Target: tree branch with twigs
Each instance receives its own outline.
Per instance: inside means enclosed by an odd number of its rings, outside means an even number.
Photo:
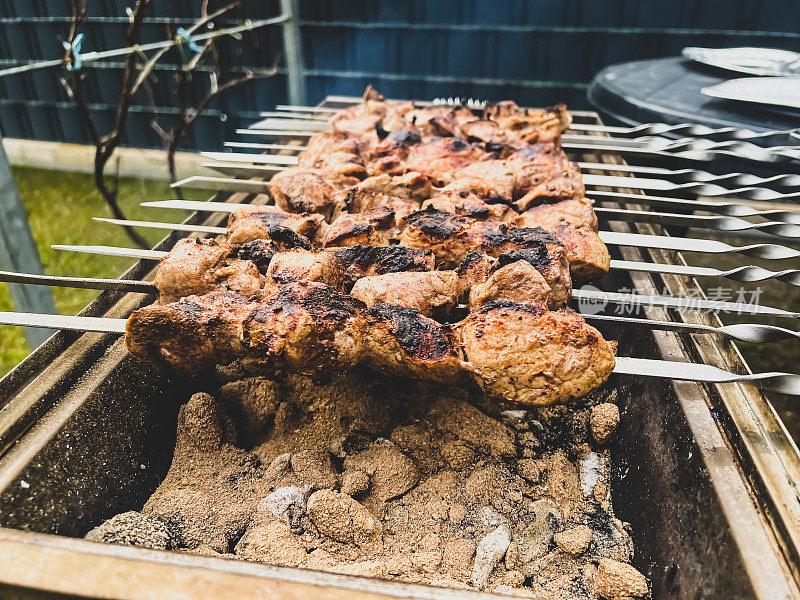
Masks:
[[[178,37],[178,28],[173,25],[168,26],[168,38],[179,42],[157,50],[149,59],[140,52],[129,52],[124,63],[120,93],[112,128],[101,136],[84,94],[85,71],[73,68],[77,62],[72,50],[81,25],[86,19],[86,0],[73,0],[73,12],[68,39],[64,73],[61,80],[69,96],[75,103],[80,117],[95,148],[94,171],[95,185],[115,218],[126,219],[118,201],[118,173],[111,179],[106,172],[108,165],[122,141],[133,100],[140,90],[145,91],[153,111],[151,125],[164,142],[171,182],[178,180],[175,156],[182,141],[195,122],[213,103],[224,92],[254,79],[269,77],[276,73],[275,66],[260,71],[226,70],[221,67],[215,37],[208,38],[199,49],[190,38],[204,28],[218,28],[220,20],[242,12],[241,0],[237,0],[209,13],[207,0],[202,0],[200,17]],[[177,103],[177,113],[169,128],[162,128],[148,80],[161,62],[167,58],[174,54],[175,74],[173,80],[173,89]],[[129,47],[136,48],[141,42],[141,31],[152,0],[136,0],[134,7],[128,10],[129,22],[124,39]],[[187,86],[193,77],[199,77],[201,63],[209,72],[207,93],[197,101],[191,97]],[[149,248],[149,243],[132,227],[125,227],[125,231],[133,242],[143,248]],[[193,48],[194,55],[187,61],[186,46]],[[240,43],[235,49],[241,58],[242,51]],[[179,189],[175,192],[182,197]]]

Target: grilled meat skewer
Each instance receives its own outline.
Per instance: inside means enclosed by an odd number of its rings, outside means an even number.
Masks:
[[[493,279],[488,285],[503,287],[504,271],[493,276],[494,271],[522,259],[535,268],[536,289],[540,290],[539,303],[552,308],[564,306],[572,291],[566,255],[562,247],[536,230],[520,230],[523,234],[516,239],[488,249],[495,251],[512,250],[499,255],[498,261],[480,252],[473,252],[464,259],[456,271],[434,271],[434,253],[429,250],[399,246],[366,246],[358,245],[322,250],[312,250],[300,247],[280,250],[273,241],[257,240],[238,246],[212,239],[192,238],[181,240],[162,260],[154,283],[164,304],[186,296],[207,294],[212,291],[234,291],[250,297],[273,284],[300,281],[323,282],[343,293],[356,286],[353,293],[367,303],[392,302],[416,308],[429,315],[446,312],[462,299],[474,286],[485,283],[492,275]],[[438,300],[431,300],[431,294],[438,289]],[[273,227],[273,238],[278,236]]]
[[[571,123],[572,119],[564,105],[558,105],[548,109],[524,109],[509,100],[485,107],[482,117],[478,117],[470,110],[463,107],[435,106],[423,108],[416,107],[413,102],[387,103],[382,95],[370,86],[365,92],[361,104],[336,112],[329,120],[334,130],[363,136],[378,128],[390,131],[413,125],[424,137],[477,136],[486,128],[486,121],[497,126],[492,129],[493,140],[520,143],[531,143],[558,140]]]
[[[550,205],[541,205],[503,221],[492,218],[491,206],[470,193],[459,192],[444,196],[445,201],[432,200],[425,202],[425,210],[408,213],[400,220],[388,204],[379,204],[358,213],[343,213],[321,234],[323,247],[336,247],[355,245],[388,245],[393,239],[406,246],[433,250],[440,264],[454,266],[471,250],[480,250],[496,256],[510,247],[523,248],[530,237],[543,236],[547,244],[563,246],[573,278],[578,282],[595,281],[609,270],[610,258],[607,248],[597,233],[597,222],[590,199],[575,199]],[[228,230],[228,239],[243,242],[269,237],[267,224],[275,219],[276,208],[264,207],[266,217],[263,225],[259,215],[262,208],[255,206],[233,213]],[[352,194],[362,207],[371,206],[362,194]],[[406,202],[409,207],[416,206],[414,199],[395,199],[396,203]],[[438,205],[456,209],[456,213],[439,210]]]
[[[430,251],[394,246],[379,247],[358,245],[328,250],[311,250],[301,247],[287,248],[276,243],[275,238],[292,231],[273,228],[270,230],[273,240],[255,240],[242,245],[234,245],[213,239],[191,238],[180,240],[161,261],[154,283],[159,292],[161,302],[166,303],[191,295],[201,295],[214,291],[234,291],[246,296],[255,295],[268,285],[293,281],[322,281],[341,291],[349,290],[353,283],[361,277],[401,271],[431,271],[434,267],[434,256]]]
[[[478,309],[461,322],[451,326],[438,323],[414,309],[379,303],[369,308],[357,299],[341,294],[320,282],[282,284],[264,290],[258,297],[249,298],[230,292],[213,292],[204,296],[192,296],[168,305],[153,305],[136,311],[129,319],[126,336],[127,349],[138,358],[162,361],[192,374],[210,366],[242,359],[263,367],[295,370],[317,376],[362,364],[384,373],[450,385],[474,381],[491,396],[522,405],[548,405],[580,397],[602,384],[614,368],[615,343],[607,341],[578,315],[570,311],[551,312],[534,306],[505,302],[493,302]]]

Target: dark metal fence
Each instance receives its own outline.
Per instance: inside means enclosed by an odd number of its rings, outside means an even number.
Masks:
[[[800,3],[793,0],[508,0],[502,2],[427,0],[299,0],[300,33],[305,67],[302,74],[308,102],[316,102],[327,94],[358,95],[369,82],[394,97],[469,96],[490,99],[509,97],[534,106],[563,101],[575,108],[586,108],[585,88],[595,73],[604,66],[623,61],[677,54],[684,45],[718,46],[759,45],[792,49],[800,48]],[[251,82],[220,99],[196,125],[185,148],[214,149],[237,128],[258,117],[258,111],[287,100],[287,76],[282,27],[269,27],[245,35],[243,62],[245,66],[266,67],[280,57],[278,74],[271,79]],[[75,112],[58,81],[57,68],[0,79],[0,131],[4,136],[84,143],[88,141]],[[0,0],[0,67],[60,56],[61,42],[69,27],[70,0]],[[92,0],[89,4],[89,21],[85,26],[84,51],[115,48],[123,45],[126,0]],[[91,64],[87,95],[100,122],[110,119],[115,102],[121,60]],[[198,10],[199,0],[157,1],[144,32],[145,41],[165,40],[167,24],[191,24]],[[152,110],[144,94],[133,111],[126,144],[158,148],[162,143],[150,126]],[[163,119],[174,113],[175,100],[170,90],[169,64],[157,71],[158,82],[153,83],[153,101]],[[276,0],[246,2],[247,17],[255,20],[280,14],[283,5]],[[221,42],[223,59],[232,65],[238,60],[230,43]],[[207,84],[205,76],[194,79],[198,95]]]

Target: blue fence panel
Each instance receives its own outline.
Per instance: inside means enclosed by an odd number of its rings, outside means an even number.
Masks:
[[[511,97],[524,104],[545,105],[563,101],[575,108],[586,108],[585,87],[599,69],[617,62],[675,54],[688,45],[728,46],[759,45],[791,49],[800,48],[800,2],[789,0],[551,0],[507,0],[503,2],[426,0],[299,0],[308,100],[315,103],[329,94],[358,96],[370,82],[391,97],[469,96],[496,100]],[[225,38],[218,43],[221,60],[230,69],[268,68],[277,62],[280,71],[272,78],[249,82],[217,98],[187,136],[184,148],[216,149],[239,128],[258,118],[258,112],[286,100],[286,77],[280,61],[282,38],[280,26],[247,33],[241,45]],[[4,136],[86,143],[88,139],[76,112],[59,81],[59,68],[0,79],[0,131]],[[61,41],[67,36],[71,3],[67,0],[0,0],[0,67],[62,56]],[[153,104],[165,125],[175,117],[174,57],[158,68],[146,91],[137,96],[124,143],[160,148],[163,142],[151,126]],[[84,52],[122,46],[129,0],[93,0],[89,5]],[[102,132],[110,126],[117,103],[123,58],[101,62],[86,69],[85,92]],[[142,34],[145,41],[164,40],[170,27],[189,25],[198,15],[200,0],[168,0],[155,2]],[[246,16],[254,20],[279,14],[278,0],[245,2]],[[194,103],[208,92],[208,72],[197,72],[188,86]]]

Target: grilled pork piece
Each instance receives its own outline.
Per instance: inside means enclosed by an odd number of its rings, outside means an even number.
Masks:
[[[569,264],[570,272],[574,281],[578,283],[584,283],[601,279],[610,270],[610,255],[606,246],[597,233],[586,227],[577,227],[570,224],[563,224],[556,227],[553,232],[556,238],[563,244]]]
[[[348,211],[353,213],[362,212],[383,205],[393,208],[392,202],[399,201],[407,202],[411,212],[418,210],[422,201],[430,197],[432,189],[429,180],[418,172],[410,171],[401,176],[392,176],[384,174],[370,177],[345,191],[340,192],[340,196],[344,195],[342,202]]]
[[[411,271],[416,272],[433,271],[435,264],[435,256],[430,251],[398,246],[375,246],[354,245],[329,250],[336,258],[348,282],[353,285],[358,279],[364,277]]]
[[[272,228],[272,240],[257,240],[237,246],[211,239],[186,239],[179,241],[170,253],[162,260],[155,281],[162,303],[168,303],[190,295],[200,295],[215,291],[235,291],[250,297],[271,284],[297,281],[322,281],[341,291],[348,291],[354,282],[361,277],[408,271],[431,271],[434,267],[434,255],[428,251],[397,246],[369,246],[357,245],[325,251],[311,250],[307,247],[287,248]],[[285,229],[284,233],[296,235],[293,231]]]
[[[469,144],[460,138],[441,138],[411,146],[405,158],[405,167],[410,170],[416,171],[425,175],[436,185],[441,186],[445,185],[455,178],[449,174],[479,161],[494,159],[497,155],[484,149],[477,145]]]
[[[562,150],[553,144],[535,144],[524,148],[510,155],[506,160],[514,169],[515,177],[514,203],[518,211],[524,211],[543,202],[553,202],[566,199],[585,197],[585,191],[579,167],[568,160]]]
[[[353,245],[388,245],[390,239],[395,232],[395,213],[388,206],[380,205],[374,208],[358,213],[342,213],[327,229],[324,240],[324,247],[337,247]]]
[[[502,102],[487,107],[482,118],[459,118],[455,115],[451,116],[443,113],[435,117],[431,127],[423,129],[426,138],[432,135],[441,136],[459,136],[472,143],[482,143],[510,145],[530,144],[544,142],[557,142],[560,138],[561,134],[571,123],[571,118],[563,104],[547,110],[522,109],[512,102]]]
[[[501,267],[495,271],[483,282],[472,287],[469,293],[468,304],[470,310],[475,310],[488,303],[501,300],[536,306],[542,308],[547,308],[550,303],[551,288],[543,276],[528,262],[524,260],[520,260]],[[549,306],[554,309],[562,306]]]
[[[290,213],[273,206],[255,205],[241,208],[230,215],[228,224],[227,241],[232,244],[243,244],[254,240],[269,239],[269,229],[276,226],[286,227],[305,237],[315,239],[325,229],[325,221],[323,216],[319,214],[299,213]]]
[[[360,179],[351,176],[337,177],[337,174],[329,171],[296,167],[277,173],[270,181],[270,191],[278,207],[290,213],[320,213],[328,222],[337,207],[336,190],[355,185]]]
[[[368,306],[382,303],[416,309],[425,316],[434,317],[445,315],[456,305],[462,295],[462,290],[457,271],[429,271],[425,272],[407,272],[363,277],[356,282],[349,294],[362,301]]]
[[[409,102],[391,104],[385,101],[384,97],[371,86],[368,86],[364,94],[362,103],[336,113],[330,120],[333,130],[359,135],[370,133],[386,119],[393,120],[399,118],[404,122],[402,115],[414,108],[413,103]]]
[[[474,192],[466,190],[457,191],[444,188],[441,193],[425,201],[422,205],[423,210],[429,207],[478,220],[492,220],[503,221],[517,214],[507,205],[502,203],[490,203]],[[490,200],[495,199],[491,196]]]
[[[583,396],[603,383],[614,369],[616,344],[605,340],[597,330],[589,325],[577,314],[568,310],[552,312],[534,306],[504,302],[493,302],[478,309],[454,327],[460,337],[465,356],[475,374],[475,380],[486,393],[510,403],[532,406],[543,406],[564,402]]]
[[[134,312],[127,324],[126,345],[133,355],[147,359],[160,359],[175,367],[192,374],[216,364],[227,364],[238,358],[246,357],[250,361],[265,367],[286,369],[314,375],[353,367],[361,355],[364,304],[349,296],[343,295],[321,283],[306,282],[286,284],[267,289],[261,296],[253,299],[227,292],[213,292],[204,296],[190,296],[170,305],[153,305]]]
[[[505,159],[498,159],[494,158],[475,162],[455,170],[448,175],[450,181],[449,188],[454,189],[454,182],[466,179],[474,186],[477,181],[482,182],[481,189],[471,189],[479,193],[491,194],[499,202],[510,203],[514,195],[516,184],[516,165]],[[465,182],[461,182],[459,189],[464,189]]]
[[[577,282],[594,281],[604,276],[610,268],[610,256],[607,248],[597,233],[598,229],[597,217],[592,208],[593,202],[585,198],[580,198],[536,206],[511,219],[512,223],[522,227],[539,226],[555,235],[564,246],[567,254],[573,279]]]
[[[365,330],[363,364],[384,373],[400,375],[414,379],[449,385],[453,385],[469,380],[468,366],[462,361],[459,341],[449,326],[441,324],[421,314],[418,310],[378,303],[364,312],[366,323]]]
[[[550,307],[556,309],[564,306],[571,295],[572,289],[571,273],[566,254],[561,247],[555,247],[548,246],[514,250],[501,254],[493,265],[490,274],[510,264],[520,261],[525,261],[535,268],[544,278],[551,289],[547,300]]]
[[[341,111],[330,119],[335,130],[360,135],[368,134],[377,127],[392,132],[412,124],[418,128],[425,140],[437,137],[456,137],[471,138],[482,141],[494,141],[499,137],[505,143],[529,143],[557,141],[571,123],[571,117],[563,104],[547,109],[524,109],[509,100],[486,106],[482,119],[478,119],[470,109],[462,107],[436,106],[425,108],[416,108],[411,102],[395,103],[386,102],[382,95],[370,86],[365,92],[363,103]]]
[[[556,247],[562,245],[553,235],[540,228],[522,228],[495,221],[480,221],[430,207],[409,216],[405,227],[400,234],[400,244],[410,247],[430,249],[441,263],[454,265],[461,261],[469,252],[475,250],[484,252],[495,257],[510,250],[548,246]]]
[[[485,282],[489,277],[493,267],[496,263],[495,259],[482,252],[476,251],[472,251],[466,255],[456,268],[460,283],[462,296],[468,296],[471,289],[477,285]]]
[[[322,282],[336,290],[344,292],[348,286],[344,271],[333,253],[322,251],[314,251],[303,249],[296,249],[276,254],[273,258],[267,271],[267,277],[279,284],[294,282]]]
[[[403,123],[396,130],[388,131],[381,127],[377,128],[374,134],[374,141],[364,155],[367,170],[370,176],[375,176],[383,174],[392,175],[402,175],[407,169],[405,162],[409,147],[421,143],[422,139],[421,133],[414,125]],[[371,133],[368,139],[373,140]]]
[[[214,290],[232,290],[248,296],[258,293],[264,285],[264,279],[254,261],[239,257],[237,247],[214,239],[188,238],[179,241],[166,257],[162,259],[154,282],[159,292],[161,302],[168,303],[186,296],[205,294]],[[260,256],[271,260],[275,248],[268,242],[262,241],[257,243],[258,248],[251,246],[245,252],[256,253]]]
[[[436,137],[454,137],[462,136],[461,128],[463,124],[474,120],[475,116],[472,111],[464,107],[455,108],[443,106],[425,108],[416,108],[403,114],[405,120],[414,124],[421,132],[425,139],[430,139]]]
[[[360,136],[341,131],[325,131],[314,135],[309,140],[304,151],[298,156],[298,166],[315,169],[324,169],[328,164],[328,157],[337,153],[342,153],[360,157],[367,149],[369,143]]]
[[[587,198],[575,198],[557,202],[552,204],[542,204],[531,208],[510,218],[509,222],[520,227],[529,227],[538,226],[548,231],[553,231],[560,225],[568,224],[578,227],[586,228],[594,232],[598,232],[598,220],[593,208],[594,201]]]
[[[512,101],[502,101],[486,107],[484,111],[484,118],[495,122],[502,128],[506,130],[518,140],[528,144],[559,141],[561,134],[572,124],[572,119],[565,105],[561,104],[545,109],[525,109],[520,107]]]
[[[571,294],[570,266],[564,246],[555,236],[539,228],[519,228],[495,221],[478,221],[430,208],[410,216],[406,227],[400,234],[401,245],[418,248],[428,248],[435,254],[439,263],[446,265],[455,265],[473,251],[478,251],[498,258],[496,269],[518,260],[526,260],[540,272],[551,288],[549,300],[552,306],[563,306]],[[461,265],[458,270],[470,270]],[[481,283],[475,280],[473,271],[472,282]]]

